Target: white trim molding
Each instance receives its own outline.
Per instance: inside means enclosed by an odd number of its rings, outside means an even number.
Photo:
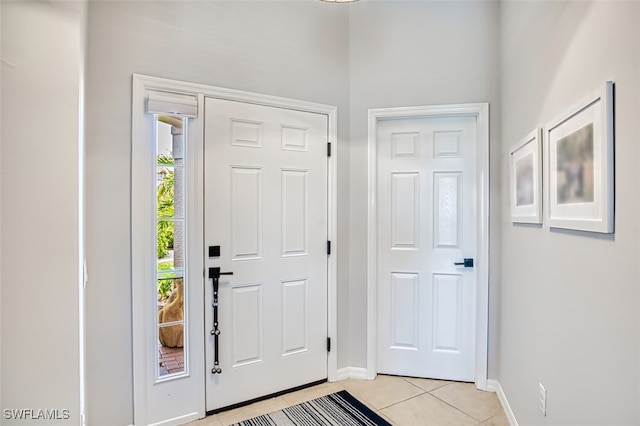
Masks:
[[[367,368],[355,367],[346,367],[338,370],[337,377],[338,381],[349,379],[356,379],[363,380],[368,379]]]
[[[507,418],[511,426],[519,426],[514,414],[508,402],[506,395],[503,390],[499,381],[491,379],[487,380],[487,390],[496,393],[499,400]]]
[[[368,254],[367,296],[367,360],[366,375],[368,379],[374,379],[377,373],[377,323],[378,319],[377,306],[377,246],[378,242],[377,223],[377,126],[380,120],[394,118],[410,118],[466,115],[477,117],[477,161],[476,165],[477,183],[477,241],[475,266],[477,273],[475,353],[475,380],[476,388],[487,390],[488,356],[489,238],[489,103],[469,104],[370,109],[368,113]]]

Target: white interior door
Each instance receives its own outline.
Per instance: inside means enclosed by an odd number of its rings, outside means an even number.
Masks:
[[[455,117],[428,117],[379,120],[377,128],[378,176],[377,180],[378,230],[378,372],[382,373],[453,380],[474,381],[475,343],[476,274],[473,267],[455,264],[474,258],[476,246],[476,116],[459,116]]]
[[[215,337],[208,332],[213,329],[212,280],[208,279],[205,292],[206,409],[210,411],[327,378],[327,192],[327,115],[210,98],[205,99],[205,172],[204,187],[205,267],[217,267],[234,275],[222,275],[219,282],[218,315],[219,328],[218,355],[221,373],[212,373],[215,356]],[[220,255],[209,256],[209,246],[220,246]]]

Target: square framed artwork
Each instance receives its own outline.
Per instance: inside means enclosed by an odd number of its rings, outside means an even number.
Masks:
[[[550,227],[602,233],[614,233],[614,83],[608,80],[603,86],[575,107],[547,126],[546,153],[548,176],[549,223]]]
[[[541,129],[536,128],[511,149],[510,154],[510,201],[512,222],[519,223],[542,224],[542,168]]]

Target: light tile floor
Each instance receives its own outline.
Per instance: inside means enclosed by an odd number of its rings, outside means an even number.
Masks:
[[[380,375],[373,381],[351,379],[333,383],[326,383],[232,410],[220,413],[188,424],[190,426],[224,426],[250,418],[275,411],[309,400],[344,389],[395,426],[417,426],[421,425],[438,426],[510,426],[495,393],[478,391],[473,384],[435,380]]]

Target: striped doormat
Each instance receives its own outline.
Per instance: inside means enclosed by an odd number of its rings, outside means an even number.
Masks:
[[[343,390],[338,392],[271,413],[237,423],[233,426],[301,426],[324,425],[347,426],[355,425],[370,426],[390,426],[390,424],[347,392]]]

